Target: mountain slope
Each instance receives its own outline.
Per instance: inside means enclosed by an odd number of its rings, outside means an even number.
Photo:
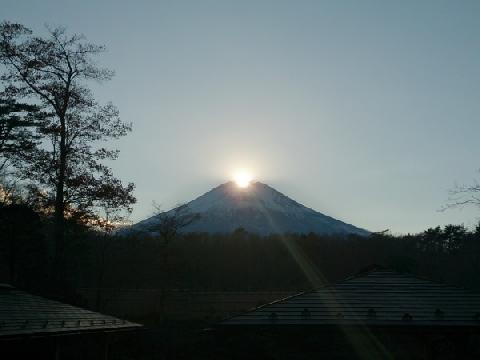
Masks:
[[[258,182],[252,183],[248,188],[241,188],[231,181],[215,188],[187,204],[188,210],[192,213],[199,215],[199,219],[181,230],[187,232],[227,233],[239,228],[243,228],[249,232],[265,235],[273,233],[302,233],[335,234],[349,234],[368,235],[369,232],[320,213],[300,204],[265,184]],[[133,225],[128,231],[150,232],[156,224],[160,222],[160,216],[157,215]],[[173,214],[173,209],[166,214]]]

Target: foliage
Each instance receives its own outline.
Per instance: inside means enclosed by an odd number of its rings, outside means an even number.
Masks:
[[[0,264],[4,264],[5,280],[12,284],[36,288],[39,278],[46,275],[47,257],[44,236],[42,233],[42,225],[40,216],[35,211],[25,204],[21,204],[14,203],[6,206],[0,207],[0,241],[0,257],[3,261]]]
[[[41,145],[26,156],[22,172],[24,179],[30,181],[36,194],[41,194],[46,207],[52,207],[55,217],[56,258],[61,264],[65,246],[65,218],[74,218],[82,223],[108,227],[112,221],[118,220],[121,210],[130,211],[135,199],[132,194],[134,187],[132,183],[125,185],[115,177],[105,161],[117,159],[118,151],[102,147],[102,142],[124,136],[131,130],[131,125],[121,121],[117,109],[112,104],[102,105],[96,102],[88,85],[90,81],[102,82],[114,76],[112,71],[97,66],[94,58],[104,51],[104,47],[87,42],[83,36],[78,34],[68,35],[64,27],[49,29],[46,37],[34,36],[31,30],[22,25],[5,22],[0,25],[0,60],[4,67],[1,79],[5,84],[5,95],[20,101],[28,101],[40,108],[44,116],[40,125]],[[109,222],[101,221],[100,215],[105,211],[109,213]]]
[[[37,107],[32,105],[17,102],[12,98],[8,98],[0,97],[0,171],[3,170],[8,161],[21,161],[23,157],[32,152],[36,148],[38,137],[34,128],[38,125],[39,117],[39,112]]]
[[[204,233],[188,234],[178,237],[167,246],[158,247],[161,237],[141,235],[111,237],[108,241],[108,255],[100,265],[96,259],[105,243],[98,235],[93,235],[92,241],[85,242],[87,258],[77,260],[82,271],[81,287],[96,287],[98,273],[102,272],[102,286],[112,288],[137,288],[211,290],[263,291],[274,290],[285,290],[300,291],[316,286],[310,280],[304,264],[300,263],[298,259],[304,259],[308,266],[312,266],[325,282],[336,282],[371,264],[378,264],[400,271],[405,271],[437,280],[480,290],[480,281],[475,274],[480,270],[480,231],[467,231],[462,225],[448,225],[442,228],[429,229],[419,234],[399,236],[375,234],[369,237],[351,236],[306,235],[292,234],[261,237],[241,230],[230,234],[208,234]],[[168,253],[168,266],[158,266]],[[299,251],[304,257],[295,256],[292,251]]]
[[[341,280],[372,264],[377,264],[400,271],[405,271],[435,280],[480,290],[480,280],[477,275],[480,270],[480,226],[471,232],[462,225],[450,225],[428,229],[420,234],[396,236],[385,234],[373,234],[369,237],[302,234],[271,235],[263,237],[241,230],[228,234],[214,234],[200,233],[186,234],[170,239],[168,246],[158,246],[165,241],[159,236],[140,235],[116,236],[111,233],[94,231],[72,220],[67,221],[66,276],[69,288],[150,288],[167,290],[175,289],[225,291],[267,291],[271,290],[302,291],[319,285],[311,282],[308,266],[312,267],[322,281],[329,283]],[[0,252],[5,262],[0,267],[0,282],[9,282],[13,279],[14,284],[33,284],[45,291],[49,289],[48,279],[51,243],[44,240],[52,230],[50,216],[35,211],[29,204],[14,203],[0,209],[0,232],[11,236],[0,236]],[[7,266],[13,258],[15,263],[14,276]],[[38,280],[39,274],[44,274],[45,280]],[[106,300],[98,297],[97,305]],[[35,271],[28,270],[30,266],[37,267]]]

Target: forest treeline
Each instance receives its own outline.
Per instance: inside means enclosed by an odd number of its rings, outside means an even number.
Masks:
[[[167,242],[160,236],[137,235],[117,236],[93,230],[72,221],[67,223],[66,277],[72,297],[78,288],[139,288],[238,291],[273,290],[304,290],[330,282],[342,280],[370,265],[375,264],[480,291],[480,226],[471,232],[462,225],[432,228],[416,235],[393,236],[386,234],[373,234],[368,237],[288,234],[261,237],[240,229],[230,234],[210,234],[204,233],[178,234]],[[2,236],[0,246],[1,257],[0,282],[5,282],[39,293],[48,291],[52,277],[50,273],[52,257],[51,217],[40,214],[25,204],[11,204],[0,208],[0,231],[9,237]]]

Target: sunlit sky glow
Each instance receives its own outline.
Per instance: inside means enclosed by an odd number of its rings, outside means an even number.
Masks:
[[[232,174],[240,167],[247,168],[255,177],[307,206],[342,220],[374,231],[388,228],[395,232],[415,232],[437,224],[462,223],[471,226],[478,220],[478,208],[438,212],[448,199],[447,191],[457,182],[471,182],[480,166],[478,135],[480,131],[480,1],[407,0],[403,1],[225,0],[186,1],[0,0],[1,18],[20,22],[40,32],[44,23],[66,25],[71,31],[84,33],[91,41],[107,45],[108,51],[98,62],[117,71],[113,81],[93,86],[96,96],[101,102],[111,101],[118,106],[123,120],[133,123],[133,133],[115,144],[121,151],[120,159],[111,165],[122,180],[136,182],[138,202],[131,219],[137,221],[152,214],[152,199],[166,209],[191,199],[232,178]]]
[[[236,183],[238,187],[243,188],[247,188],[250,184],[253,178],[251,173],[247,170],[243,169],[239,169],[234,173],[233,178],[234,182]]]

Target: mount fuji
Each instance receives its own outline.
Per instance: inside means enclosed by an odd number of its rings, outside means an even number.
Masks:
[[[188,212],[197,216],[197,220],[181,229],[183,233],[199,232],[216,233],[230,233],[241,227],[249,232],[261,235],[292,233],[306,234],[310,232],[320,234],[355,234],[364,236],[369,235],[368,231],[343,222],[306,207],[293,200],[267,185],[260,182],[254,182],[244,189],[233,182],[224,183],[184,205]],[[121,233],[141,232],[146,233],[154,233],[155,226],[162,222],[162,214],[151,217],[121,231]],[[175,208],[163,214],[174,214]]]

